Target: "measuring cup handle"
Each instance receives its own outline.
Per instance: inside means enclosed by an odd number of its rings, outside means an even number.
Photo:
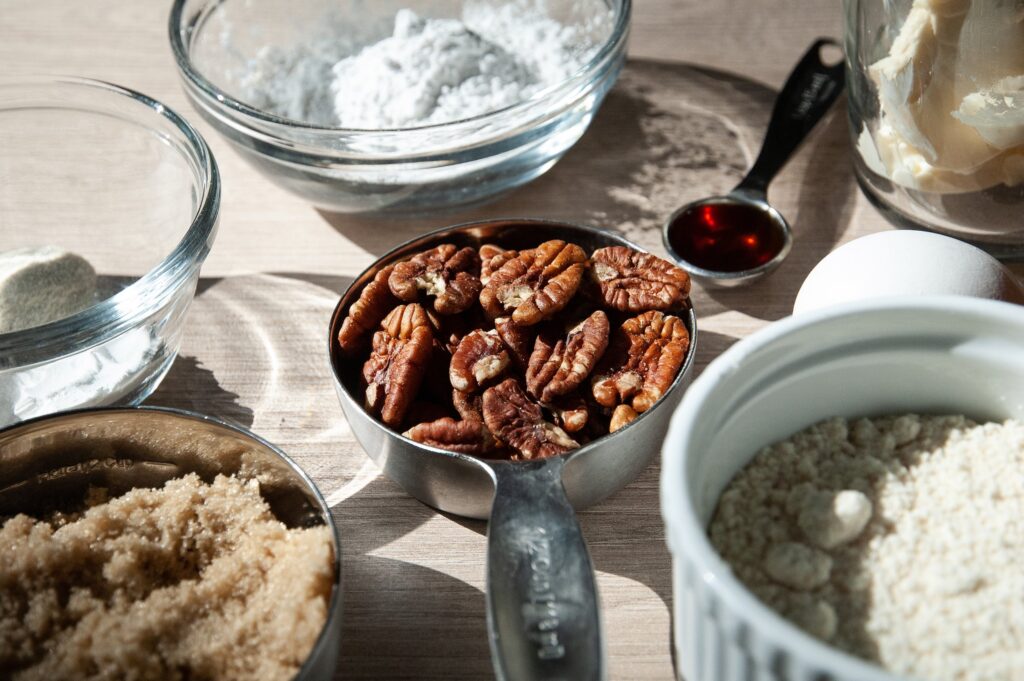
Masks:
[[[573,509],[565,495],[561,479],[565,459],[559,457],[536,461],[494,465],[498,486],[488,527],[487,614],[492,656],[497,677],[503,681],[538,680],[598,681],[605,678],[604,650],[595,580],[590,558]]]
[[[843,62],[830,66],[824,65],[820,53],[824,46],[839,46],[834,40],[822,38],[817,40],[805,54],[789,77],[776,101],[762,148],[754,165],[737,189],[764,196],[770,181],[785,164],[799,145],[828,110],[844,89],[845,75]]]

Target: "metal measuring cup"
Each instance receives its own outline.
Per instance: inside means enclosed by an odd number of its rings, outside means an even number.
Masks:
[[[487,620],[493,663],[498,679],[602,679],[606,677],[604,648],[593,567],[574,511],[596,503],[635,479],[659,451],[669,420],[689,380],[698,336],[692,308],[680,314],[690,335],[690,347],[681,370],[664,396],[632,423],[578,449],[553,458],[522,462],[481,459],[419,444],[390,429],[364,410],[358,363],[342,355],[336,340],[342,321],[364,286],[385,266],[442,243],[477,247],[486,242],[513,249],[529,248],[554,238],[576,243],[587,251],[616,244],[642,250],[616,234],[588,227],[541,220],[494,220],[441,229],[409,241],[386,254],[353,281],[333,312],[328,339],[336,389],[343,410],[359,443],[385,474],[418,500],[443,511],[476,519],[489,518],[487,569]]]
[[[341,572],[340,539],[325,499],[305,472],[282,451],[248,431],[198,414],[163,407],[85,409],[41,417],[0,430],[0,518],[21,513],[41,517],[53,512],[78,510],[90,486],[104,487],[113,498],[139,487],[160,487],[167,481],[193,472],[209,483],[219,474],[258,480],[261,494],[276,518],[289,527],[328,526],[331,531],[333,553],[331,594],[327,607],[327,617],[318,637],[293,681],[327,681],[333,677],[340,649],[341,629]]]

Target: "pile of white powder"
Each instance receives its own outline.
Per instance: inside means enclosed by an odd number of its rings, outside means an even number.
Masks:
[[[272,46],[262,49],[234,79],[238,81],[242,99],[258,108],[287,118],[320,125],[360,129],[386,129],[416,127],[469,118],[511,106],[571,77],[591,59],[611,31],[614,15],[601,0],[577,0],[573,15],[586,18],[566,25],[548,16],[545,0],[519,0],[505,4],[467,3],[460,19],[425,18],[406,8],[395,14],[392,34],[371,42],[360,41],[344,24],[325,21],[329,33],[287,48]]]
[[[851,421],[832,418],[760,452],[730,483],[721,496],[709,529],[711,541],[739,578],[765,603],[816,637],[902,675],[934,681],[971,681],[1024,678],[1024,424],[1015,421],[978,425],[960,416],[934,417],[909,415]]]

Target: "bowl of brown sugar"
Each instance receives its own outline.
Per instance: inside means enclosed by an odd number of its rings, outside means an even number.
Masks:
[[[325,500],[302,470],[276,448],[244,430],[204,417],[166,409],[90,409],[40,418],[0,431],[0,588],[0,673],[16,681],[39,679],[329,679],[333,675],[340,643],[340,543]]]

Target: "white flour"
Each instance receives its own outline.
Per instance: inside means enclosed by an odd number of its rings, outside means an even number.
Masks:
[[[822,422],[760,452],[730,483],[721,496],[709,529],[711,541],[736,574],[760,599],[809,633],[904,676],[940,681],[1024,680],[1024,443],[1024,424],[1015,421],[977,425],[962,417],[906,416],[849,421],[837,419]]]
[[[601,0],[578,0],[573,15],[584,19],[566,25],[547,16],[544,1],[521,0],[500,5],[468,2],[460,19],[424,18],[405,8],[395,15],[393,33],[375,42],[359,41],[339,24],[329,34],[289,48],[268,46],[249,62],[238,80],[242,98],[254,106],[291,119],[322,125],[362,129],[406,128],[441,123],[477,116],[513,105],[568,78],[586,64],[610,33],[614,15]]]

